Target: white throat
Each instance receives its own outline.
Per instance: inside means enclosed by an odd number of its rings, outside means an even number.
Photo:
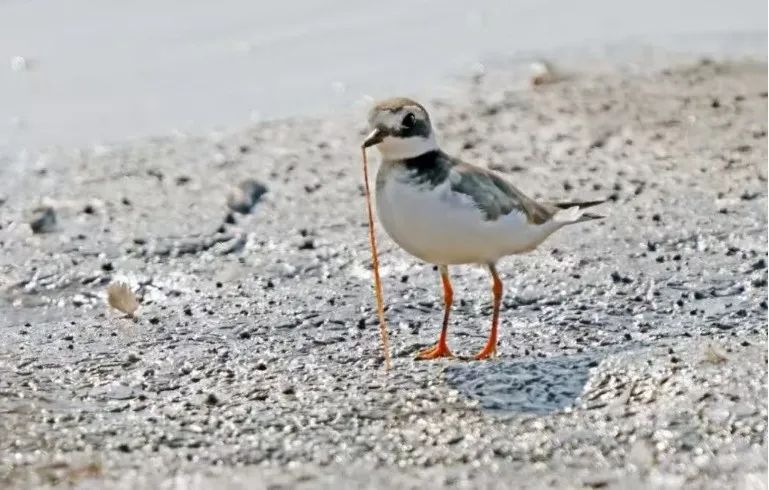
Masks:
[[[416,136],[405,138],[401,138],[389,136],[385,137],[377,146],[384,160],[388,161],[412,158],[423,154],[427,152],[437,150],[438,146],[433,135],[431,133],[428,137]]]

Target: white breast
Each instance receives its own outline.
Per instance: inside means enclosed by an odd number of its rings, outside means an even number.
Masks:
[[[406,251],[427,262],[438,264],[491,263],[506,255],[530,251],[560,226],[550,223],[538,225],[529,223],[523,213],[514,211],[493,221],[488,221],[469,196],[452,191],[448,181],[433,188],[428,185],[415,185],[404,178],[400,170],[392,170],[378,190],[376,197],[376,206],[380,221],[388,235]]]

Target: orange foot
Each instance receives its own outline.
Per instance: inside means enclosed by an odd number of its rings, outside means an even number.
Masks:
[[[485,346],[475,357],[476,360],[483,360],[488,359],[496,355],[496,342],[493,343],[489,342]]]
[[[442,343],[440,342],[433,347],[420,351],[415,359],[422,360],[428,360],[442,358],[450,358],[454,357],[447,344],[444,342]]]

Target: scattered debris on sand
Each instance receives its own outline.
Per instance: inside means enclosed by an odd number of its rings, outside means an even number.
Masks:
[[[135,294],[127,284],[119,282],[115,282],[110,284],[107,288],[107,296],[108,304],[113,308],[125,314],[131,318],[135,318],[135,313],[138,309],[140,304]]]
[[[243,214],[249,214],[255,205],[267,191],[267,186],[254,179],[246,179],[233,188],[228,196],[227,203],[228,207],[234,211]]]
[[[33,233],[48,233],[54,231],[57,221],[55,210],[50,206],[43,206],[36,208],[32,211],[29,223]]]

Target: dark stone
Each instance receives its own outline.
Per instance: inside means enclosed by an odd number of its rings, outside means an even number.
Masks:
[[[308,238],[301,243],[298,248],[300,250],[314,250],[315,248],[315,244],[313,239],[312,238]]]
[[[243,214],[248,214],[256,204],[267,191],[267,187],[263,184],[254,179],[246,179],[238,184],[230,193],[227,200],[228,207],[236,212]]]
[[[621,275],[618,271],[615,271],[611,273],[611,278],[614,283],[618,283],[629,284],[633,282],[633,279],[627,276],[625,276]]]
[[[296,392],[294,387],[292,386],[287,386],[283,388],[282,393],[285,395],[295,395]]]
[[[56,225],[57,220],[55,210],[49,206],[34,209],[29,223],[33,233],[47,233],[53,231]]]

